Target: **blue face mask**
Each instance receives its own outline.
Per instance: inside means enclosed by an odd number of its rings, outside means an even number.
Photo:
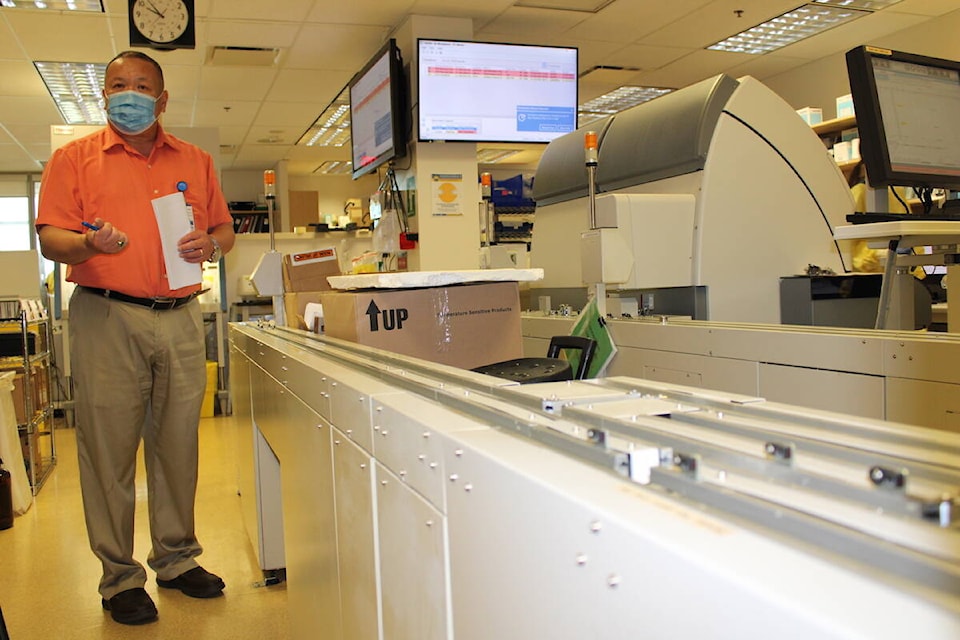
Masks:
[[[156,121],[155,110],[156,99],[149,95],[135,91],[123,91],[107,95],[107,116],[112,125],[123,134],[134,135],[144,132]]]

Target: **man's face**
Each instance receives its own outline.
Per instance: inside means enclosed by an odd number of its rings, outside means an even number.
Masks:
[[[149,95],[157,99],[155,115],[159,116],[165,110],[168,94],[163,88],[160,75],[151,63],[137,58],[120,58],[111,63],[105,72],[104,89],[105,98],[111,94],[126,91],[135,91]]]

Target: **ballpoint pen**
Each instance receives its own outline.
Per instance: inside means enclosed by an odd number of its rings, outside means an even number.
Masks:
[[[81,224],[88,229],[95,231],[100,231],[101,227],[86,221],[82,221]]]

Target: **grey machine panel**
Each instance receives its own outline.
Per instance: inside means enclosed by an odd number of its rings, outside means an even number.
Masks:
[[[703,168],[711,138],[724,106],[737,87],[737,81],[727,75],[718,75],[579,129],[552,142],[542,156],[534,186],[534,198],[540,206],[587,196],[587,175],[584,170],[583,139],[585,131],[594,130],[598,132],[599,160],[596,189],[600,193],[689,173]]]

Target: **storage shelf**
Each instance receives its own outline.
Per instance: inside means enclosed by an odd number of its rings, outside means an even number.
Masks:
[[[55,467],[56,453],[51,396],[51,371],[52,355],[50,349],[52,343],[49,318],[28,319],[27,310],[21,310],[20,318],[0,318],[0,332],[15,334],[21,339],[21,346],[17,354],[0,357],[0,370],[17,372],[19,379],[14,386],[14,410],[27,472],[33,495],[37,494]]]

